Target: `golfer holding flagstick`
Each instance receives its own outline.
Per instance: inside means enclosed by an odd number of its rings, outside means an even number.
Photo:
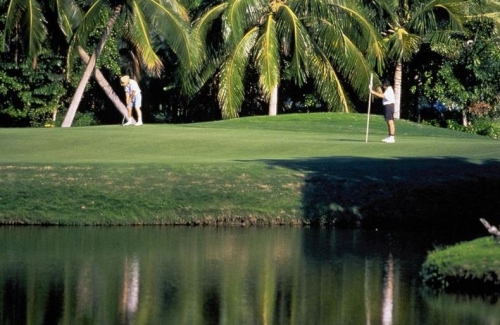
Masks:
[[[391,85],[389,80],[385,79],[382,82],[383,93],[379,86],[377,91],[373,90],[370,83],[370,93],[381,99],[384,107],[384,112],[385,120],[387,124],[388,128],[388,137],[382,140],[382,142],[389,143],[395,143],[395,126],[394,122],[395,106],[395,96],[394,91]]]

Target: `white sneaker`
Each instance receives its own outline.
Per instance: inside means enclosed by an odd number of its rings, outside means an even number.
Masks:
[[[134,124],[129,120],[124,124],[122,125],[125,126],[126,126]]]
[[[395,138],[394,136],[390,136],[382,140],[382,142],[389,143],[395,143]]]
[[[143,125],[143,122],[139,120],[135,125],[135,126],[139,126]]]

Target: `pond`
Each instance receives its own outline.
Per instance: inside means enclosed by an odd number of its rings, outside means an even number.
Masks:
[[[177,325],[220,324],[262,324],[397,325],[448,325],[498,324],[500,313],[497,302],[491,298],[428,292],[420,286],[418,273],[427,251],[433,248],[431,240],[422,235],[390,234],[374,231],[272,227],[268,228],[212,227],[0,227],[0,324],[66,324],[70,325],[91,324],[173,324]]]

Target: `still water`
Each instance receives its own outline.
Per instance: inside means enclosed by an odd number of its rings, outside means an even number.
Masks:
[[[432,248],[431,242],[423,237],[348,230],[284,228],[123,227],[115,228],[66,228],[0,227],[0,325],[43,324],[94,325],[119,324],[170,324],[181,325],[216,324],[241,325],[245,324],[378,325],[448,325],[500,324],[500,306],[496,301],[487,298],[429,293],[421,288],[417,274],[426,252]]]

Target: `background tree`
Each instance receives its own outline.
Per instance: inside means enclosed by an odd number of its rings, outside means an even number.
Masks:
[[[46,24],[48,24],[43,14],[42,7],[40,3],[36,0],[0,0],[0,7],[7,7],[4,37],[2,44],[4,51],[6,46],[13,46],[14,62],[18,65],[20,58],[20,52],[26,47],[25,55],[32,60],[32,65],[35,69],[37,65],[37,59],[42,50],[42,43],[46,40],[48,33]]]
[[[49,4],[51,11],[57,15],[57,22],[60,29],[64,35],[67,43],[70,43],[74,32],[82,22],[83,16],[82,8],[79,5],[76,0],[50,0]],[[95,77],[97,82],[109,99],[123,116],[127,116],[127,110],[120,98],[115,92],[99,68],[95,68]],[[85,65],[89,62],[90,57],[84,49],[80,45],[77,48],[78,55]],[[109,64],[111,60],[108,60],[108,70],[110,66]],[[74,67],[71,71],[75,71]]]
[[[70,127],[88,81],[92,74],[99,56],[115,24],[121,15],[125,19],[124,30],[117,31],[133,45],[138,59],[147,72],[153,75],[159,75],[163,66],[161,61],[155,52],[153,34],[161,35],[176,54],[183,68],[188,70],[196,63],[198,44],[189,34],[189,16],[185,9],[176,1],[137,0],[139,1],[126,0],[114,1],[96,0],[91,3],[87,10],[81,23],[74,34],[70,49],[74,49],[80,46],[85,46],[87,38],[104,11],[110,13],[109,18],[100,40],[93,52],[74,95],[70,106],[63,122],[62,127]],[[70,63],[72,50],[70,53]]]
[[[41,71],[38,64],[38,56],[45,52],[63,56],[67,56],[67,45],[73,36],[73,32],[81,22],[82,18],[81,8],[75,0],[51,0],[44,2],[21,0],[2,1],[6,9],[7,23],[2,25],[2,30],[6,31],[6,36],[3,40],[4,51],[10,49],[12,60],[5,57],[5,69],[11,69],[9,62],[14,61],[17,67],[21,60],[32,59],[32,65],[43,77],[35,79],[39,81],[45,80],[48,75],[57,79],[46,82],[53,85],[42,85],[47,88],[60,88],[67,92],[70,88],[68,83],[61,83],[62,78],[56,77],[55,70]],[[125,106],[104,77],[100,70],[96,69],[96,79],[108,97],[119,110],[126,114]],[[59,101],[45,98],[45,102],[50,102],[53,109],[52,124],[55,120],[58,108],[66,106],[60,91],[51,90],[47,93],[58,94]],[[40,92],[33,90],[43,86],[26,83],[34,78],[20,82],[13,79],[5,81],[6,85],[13,82],[24,86],[20,88],[32,89],[32,95]],[[26,94],[22,95],[21,90],[11,86],[9,91],[13,95],[9,98],[20,97],[27,98]],[[90,59],[84,49],[79,47],[77,52],[84,63]],[[30,106],[15,104],[13,100],[9,105],[18,105],[17,110],[23,110]],[[22,63],[24,74],[36,75],[36,72],[29,72],[24,69],[24,63]],[[41,121],[30,121],[29,125],[35,125]],[[58,72],[64,74],[64,67],[59,67]],[[53,58],[53,54],[45,55],[45,59]],[[34,117],[38,114],[31,113],[26,116]],[[60,66],[60,58],[55,60]],[[43,114],[42,110],[38,109],[39,114]],[[47,67],[48,61],[42,67]],[[30,48],[29,52],[23,51]],[[27,99],[22,102],[28,103]],[[46,32],[50,30],[50,35]],[[41,117],[35,119],[40,120]]]
[[[412,92],[417,93],[420,98],[420,105],[419,109],[423,118],[441,126],[494,137],[498,137],[500,129],[496,130],[495,121],[500,115],[500,98],[498,94],[500,87],[500,41],[492,20],[472,20],[465,23],[465,32],[454,35],[453,42],[446,44],[437,44],[430,48],[426,57],[420,57],[420,64],[414,68],[420,77],[420,82],[418,86],[413,87]]]
[[[48,30],[57,27],[51,19],[46,19],[48,8],[38,1],[16,0],[0,0],[0,9],[3,14],[0,17],[0,37],[2,41],[2,52],[0,56],[0,94],[2,98],[0,105],[0,126],[40,126],[46,124],[55,111],[64,104],[67,84],[64,79],[64,50],[53,44],[58,44],[62,37],[61,33],[55,32],[48,34]]]
[[[375,9],[378,13],[378,23],[381,27],[388,50],[388,58],[392,61],[394,68],[394,87],[396,98],[395,109],[399,117],[401,102],[403,71],[403,64],[411,60],[425,42],[431,44],[449,42],[449,36],[463,29],[463,23],[467,17],[478,13],[481,5],[485,5],[487,1],[465,0],[404,0],[398,1],[388,0],[367,1],[367,5]]]
[[[204,53],[207,53],[203,71],[197,75],[200,87],[213,78],[218,86],[218,96],[223,118],[231,118],[239,116],[241,106],[245,96],[245,78],[248,67],[252,65],[258,76],[258,86],[265,100],[269,102],[269,115],[277,114],[277,100],[278,88],[285,69],[294,83],[300,87],[312,80],[315,86],[315,91],[331,110],[350,111],[349,95],[343,85],[347,83],[361,95],[366,94],[369,77],[374,65],[381,66],[383,51],[378,41],[378,35],[371,22],[369,16],[358,1],[332,1],[328,2],[317,0],[303,1],[297,0],[287,1],[275,0],[271,1],[259,0],[239,1],[230,0],[208,5],[195,22],[194,31],[203,42]]]
[[[0,126],[14,126],[18,127],[31,126],[42,126],[49,123],[57,109],[64,103],[67,86],[65,82],[64,74],[63,70],[64,66],[64,57],[48,51],[37,56],[37,70],[32,69],[31,60],[27,61],[21,60],[16,64],[10,60],[8,54],[0,53],[0,61],[3,61],[0,68],[0,96],[2,99],[0,102]]]

